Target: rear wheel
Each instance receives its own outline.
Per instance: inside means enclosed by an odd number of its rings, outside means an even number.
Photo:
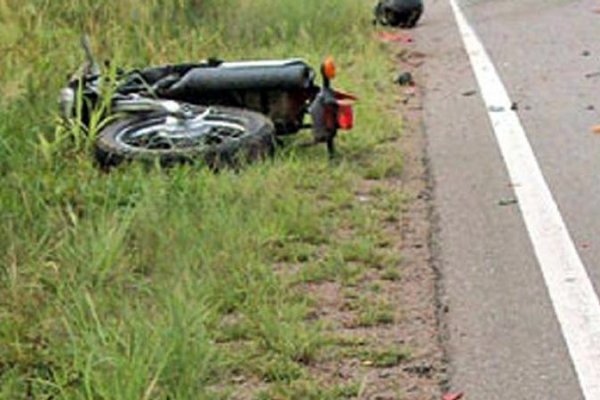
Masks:
[[[242,162],[258,160],[274,153],[274,127],[270,120],[261,114],[236,108],[189,106],[185,116],[175,116],[166,112],[138,113],[127,116],[110,124],[99,133],[96,144],[96,159],[102,167],[116,166],[124,161],[138,160],[150,162],[158,162],[163,166],[181,163],[202,162],[213,168],[219,168],[225,166],[237,166]]]

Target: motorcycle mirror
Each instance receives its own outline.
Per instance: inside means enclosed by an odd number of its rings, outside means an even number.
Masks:
[[[83,49],[85,56],[86,61],[85,72],[86,74],[95,75],[100,75],[100,67],[97,62],[96,62],[92,52],[91,47],[90,41],[88,35],[84,34],[81,38],[81,45]]]

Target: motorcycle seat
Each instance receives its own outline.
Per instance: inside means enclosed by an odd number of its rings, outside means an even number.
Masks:
[[[288,90],[307,89],[314,86],[315,72],[307,63],[300,59],[247,61],[237,62],[225,62],[213,67],[199,67],[190,69],[179,80],[169,87],[167,91],[169,96],[188,96],[196,92],[200,93],[235,90],[247,91],[262,90]]]

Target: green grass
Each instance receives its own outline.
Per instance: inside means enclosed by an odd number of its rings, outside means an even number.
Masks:
[[[0,0],[0,305],[0,399],[215,399],[235,391],[231,378],[240,375],[272,385],[257,398],[348,398],[356,391],[355,386],[318,389],[304,387],[310,365],[327,344],[321,324],[308,318],[311,306],[297,282],[333,278],[352,284],[361,271],[344,268],[347,262],[365,262],[372,258],[378,223],[368,205],[359,207],[354,200],[357,183],[364,175],[375,180],[398,175],[402,158],[380,147],[399,126],[385,110],[390,101],[377,88],[391,76],[386,50],[372,39],[369,2],[358,0],[176,0],[127,0],[102,2],[87,0]],[[334,54],[339,64],[338,85],[358,93],[357,128],[339,138],[341,158],[330,164],[323,148],[300,149],[291,145],[273,160],[235,172],[212,173],[188,166],[162,171],[131,165],[108,174],[96,170],[91,160],[91,141],[77,133],[57,128],[57,94],[68,73],[75,70],[82,59],[78,36],[87,31],[100,58],[129,68],[217,56],[227,59],[248,58],[304,57],[315,66],[325,55]],[[325,273],[316,277],[301,271],[289,276],[273,267],[279,263],[329,263]],[[364,240],[339,242],[331,234],[342,227],[364,234]],[[363,322],[378,323],[383,317],[370,308]],[[395,201],[386,208],[396,211]]]
[[[394,309],[391,305],[384,301],[381,300],[359,299],[358,314],[356,321],[356,325],[359,327],[373,327],[379,325],[386,325],[391,324],[395,321]]]
[[[299,380],[290,385],[277,385],[266,391],[260,392],[256,400],[278,400],[282,399],[289,400],[342,400],[359,397],[361,388],[358,383],[346,385],[342,385],[325,388],[316,382],[303,380]]]
[[[396,366],[405,361],[410,360],[412,356],[410,350],[407,348],[387,348],[389,349],[364,350],[358,352],[358,356],[365,365],[372,365],[378,368],[388,368]]]

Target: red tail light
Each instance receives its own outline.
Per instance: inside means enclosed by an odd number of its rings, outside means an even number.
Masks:
[[[354,114],[351,101],[347,101],[341,100],[343,101],[338,101],[338,113],[337,124],[339,129],[346,130],[351,130],[354,125]]]
[[[339,129],[346,130],[351,130],[354,125],[354,114],[352,104],[359,99],[351,94],[336,90],[334,91],[338,106],[337,124]]]

